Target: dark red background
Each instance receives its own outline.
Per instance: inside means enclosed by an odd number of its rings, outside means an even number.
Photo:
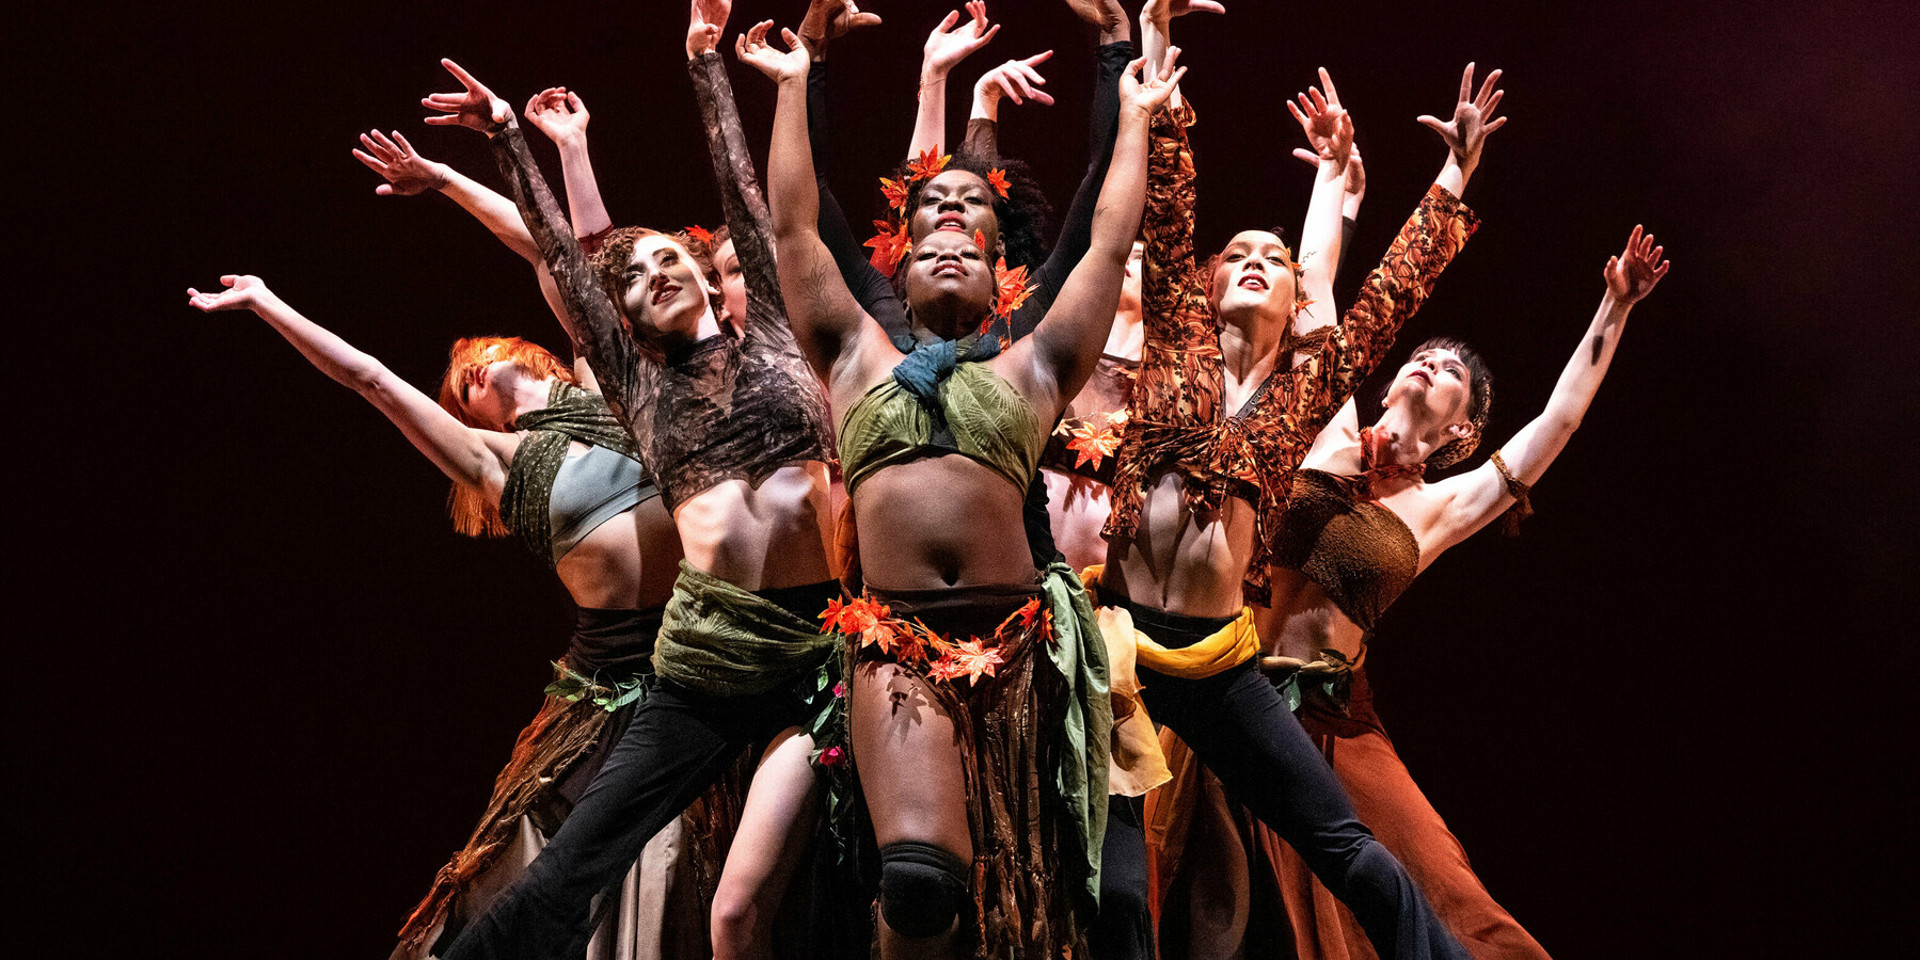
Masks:
[[[1908,713],[1913,633],[1890,622],[1914,566],[1914,474],[1916,61],[1910,5],[1686,4],[1291,5],[1229,0],[1232,16],[1177,21],[1200,123],[1201,244],[1214,246],[1242,227],[1299,223],[1310,178],[1281,100],[1330,67],[1356,119],[1372,182],[1343,296],[1386,243],[1444,157],[1415,115],[1447,110],[1463,63],[1505,67],[1508,114],[1467,197],[1487,222],[1402,340],[1454,333],[1480,344],[1501,378],[1491,434],[1505,438],[1537,411],[1598,302],[1603,260],[1643,221],[1667,244],[1674,272],[1635,317],[1587,425],[1537,490],[1540,513],[1520,540],[1478,536],[1426,574],[1383,623],[1370,665],[1394,741],[1498,898],[1558,956],[1830,956],[1911,933],[1914,768]],[[453,55],[516,104],[549,83],[584,93],[601,185],[617,222],[672,227],[720,219],[680,53],[684,3],[332,6],[318,12],[218,3],[81,8],[68,22],[17,21],[12,141],[19,145],[16,336],[51,338],[13,358],[38,383],[15,400],[14,464],[38,489],[17,503],[16,565],[29,570],[13,652],[12,784],[25,841],[13,879],[34,893],[12,926],[37,955],[383,957],[400,921],[469,828],[561,645],[570,614],[562,592],[516,544],[457,538],[441,516],[446,483],[375,411],[324,378],[250,315],[192,313],[182,290],[247,271],[417,384],[431,386],[456,335],[513,332],[563,346],[524,265],[444,198],[383,199],[348,151],[364,128],[403,129],[425,153],[495,182],[479,136],[422,127],[418,96],[450,87],[435,59]],[[873,0],[888,25],[835,48],[838,190],[862,221],[909,130],[917,50],[943,4]],[[1053,46],[1053,108],[1008,107],[1002,143],[1032,162],[1062,209],[1082,166],[1090,42],[1057,1],[999,0],[1003,34],[958,73],[950,113],[959,121],[972,77],[999,60]],[[771,86],[734,70],[750,141],[765,150]],[[762,15],[797,23],[803,2],[739,2],[728,36]]]

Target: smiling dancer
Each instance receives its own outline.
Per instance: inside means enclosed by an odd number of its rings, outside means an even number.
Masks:
[[[773,910],[812,832],[819,791],[805,726],[827,693],[836,641],[821,634],[815,615],[838,590],[827,561],[827,470],[831,432],[819,386],[795,347],[780,310],[769,235],[722,63],[712,50],[725,4],[697,8],[689,33],[689,62],[731,231],[748,283],[743,334],[725,327],[715,311],[719,290],[681,242],[640,228],[614,232],[591,264],[573,240],[505,102],[449,62],[466,91],[427,97],[426,106],[445,112],[428,122],[462,124],[485,132],[565,300],[572,331],[672,507],[687,554],[663,623],[656,664],[662,680],[571,817],[523,879],[456,943],[447,956],[578,956],[590,899],[616,876],[613,865],[664,825],[715,776],[732,750],[771,740],[753,783],[715,905],[712,926],[716,956],[766,956]]]

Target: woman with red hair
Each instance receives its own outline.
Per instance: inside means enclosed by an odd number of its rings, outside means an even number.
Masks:
[[[517,739],[512,759],[497,779],[487,810],[465,846],[443,869],[402,930],[395,957],[426,957],[445,932],[455,933],[534,857],[577,802],[652,684],[651,654],[681,549],[672,519],[633,452],[627,435],[587,380],[539,345],[512,337],[463,338],[454,344],[437,403],[371,357],[291,308],[255,276],[229,275],[217,294],[189,290],[190,303],[202,311],[251,310],[276,329],[322,372],[368,399],[455,483],[448,503],[456,531],[472,536],[515,536],[550,565],[578,607],[576,626],[539,713]],[[635,880],[595,932],[594,955],[623,955],[636,946],[683,958],[708,954],[702,919],[713,894],[709,863],[719,863],[736,811],[737,787],[710,795],[707,805],[665,833],[630,870]]]

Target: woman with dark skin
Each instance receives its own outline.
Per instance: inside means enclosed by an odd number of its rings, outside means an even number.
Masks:
[[[276,329],[321,371],[367,398],[456,484],[452,504],[459,530],[474,534],[514,534],[551,565],[579,609],[579,623],[544,707],[517,741],[513,761],[499,777],[488,810],[463,851],[437,877],[432,891],[403,928],[395,957],[426,957],[445,928],[456,930],[530,859],[585,789],[651,683],[650,653],[680,554],[679,536],[654,487],[633,457],[623,431],[595,392],[545,350],[519,339],[483,338],[457,342],[438,403],[335,335],[292,309],[255,276],[226,276],[227,291],[188,294],[200,311],[251,310]],[[705,937],[688,938],[680,928],[703,911],[684,856],[674,852],[688,842],[678,826],[643,857],[649,889],[626,907],[633,924],[617,923],[612,915],[596,932],[596,956],[647,946],[679,957],[706,950]]]
[[[1145,85],[1122,79],[1119,139],[1094,221],[1092,245],[1033,334],[1000,351],[998,339],[972,337],[990,317],[997,292],[985,236],[958,229],[932,229],[902,265],[911,328],[919,347],[905,356],[850,294],[818,232],[818,193],[807,143],[807,52],[787,30],[787,53],[765,43],[766,22],[738,42],[739,55],[780,84],[769,176],[789,319],[808,359],[827,381],[833,408],[842,419],[841,452],[853,508],[863,520],[857,532],[869,603],[895,604],[959,648],[1000,639],[1024,610],[1038,620],[1043,589],[1024,535],[1024,498],[1046,430],[1087,377],[1111,323],[1143,190],[1145,122],[1180,76],[1170,69]],[[1029,630],[1023,647],[1005,646],[998,676],[935,682],[922,665],[862,652],[849,686],[853,756],[881,850],[878,940],[882,957],[1049,956],[1084,950],[1079,910],[1097,891],[1097,846],[1105,805],[1104,647],[1079,624],[1070,602],[1041,664]],[[969,756],[1005,760],[1012,739],[1078,727],[1082,740],[1053,746],[1062,776],[1034,786],[1043,808],[1026,809],[1026,794],[990,796]],[[1038,690],[1053,694],[1024,716],[1026,733],[977,725],[999,704],[1033,705]],[[1053,848],[1010,836],[1036,821]],[[1030,759],[1011,779],[1026,784],[1035,770]],[[1055,865],[1077,857],[1093,862],[1070,872]],[[961,381],[975,406],[962,410]]]
[[[613,861],[642,844],[717,776],[732,751],[767,742],[717,894],[712,925],[716,957],[767,956],[772,914],[813,830],[820,792],[805,726],[826,690],[834,641],[821,635],[815,614],[837,590],[827,561],[827,470],[832,435],[824,400],[781,315],[768,230],[723,66],[711,49],[729,4],[700,3],[689,28],[689,64],[748,291],[744,332],[724,330],[714,306],[719,294],[682,243],[662,234],[634,230],[610,239],[593,265],[580,250],[529,154],[509,106],[449,61],[465,92],[428,96],[429,123],[464,125],[485,132],[566,304],[572,333],[662,485],[688,553],[660,634],[660,693],[647,701],[577,809],[522,880],[455,944],[447,956],[578,956],[591,898],[615,878]]]

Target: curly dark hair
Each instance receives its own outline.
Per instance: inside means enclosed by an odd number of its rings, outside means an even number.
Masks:
[[[1001,197],[994,191],[993,206],[999,229],[1000,250],[987,252],[989,256],[1003,256],[1010,267],[1026,266],[1031,270],[1039,269],[1048,252],[1045,237],[1052,214],[1051,207],[1027,164],[1022,161],[986,153],[961,151],[954,154],[942,172],[960,170],[971,173],[985,181],[993,170],[1000,169],[1008,182],[1008,196]],[[909,215],[917,207],[921,193],[928,180],[920,180],[910,184],[905,208]],[[903,164],[893,175],[905,183],[909,165]]]
[[[636,243],[640,238],[651,235],[666,235],[687,251],[715,291],[709,298],[717,316],[724,308],[724,296],[719,292],[721,279],[712,259],[713,252],[725,243],[728,235],[724,226],[714,233],[711,245],[701,242],[685,230],[669,233],[639,226],[612,228],[599,236],[597,246],[587,255],[597,281],[618,312],[624,317],[625,275]]]

